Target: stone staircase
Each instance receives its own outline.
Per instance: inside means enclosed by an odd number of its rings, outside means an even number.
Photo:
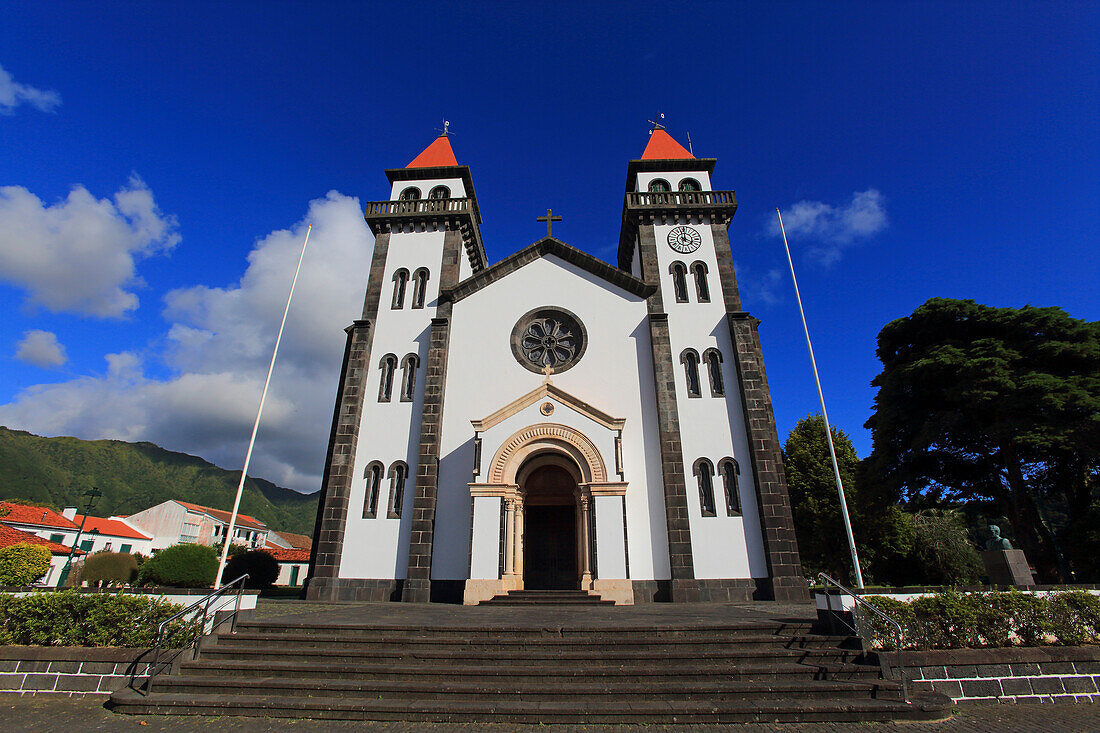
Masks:
[[[914,695],[909,706],[902,701],[899,684],[881,679],[878,665],[863,664],[860,648],[851,638],[813,634],[810,624],[756,621],[721,624],[688,619],[675,625],[619,621],[605,612],[601,623],[557,622],[547,609],[499,608],[467,625],[241,621],[235,634],[220,634],[205,640],[199,658],[179,664],[175,673],[158,675],[147,689],[125,689],[112,695],[110,706],[118,712],[441,722],[554,723],[698,723],[936,719],[949,715],[950,699],[933,693]]]
[[[613,601],[602,599],[600,595],[581,590],[513,590],[505,594],[497,595],[490,599],[482,602],[477,605],[508,606],[523,606],[600,605],[611,606],[615,605]]]

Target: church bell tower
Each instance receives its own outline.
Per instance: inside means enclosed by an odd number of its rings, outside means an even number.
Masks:
[[[657,289],[646,299],[652,348],[673,601],[740,600],[748,597],[803,601],[808,596],[796,545],[784,471],[755,319],[743,310],[736,281],[728,229],[738,205],[733,191],[714,190],[710,182],[716,160],[697,158],[657,125],[641,158],[629,163],[618,258],[618,266]],[[763,545],[763,567],[754,567],[751,578],[729,578],[727,559],[721,558],[722,537],[741,532],[749,544]]]

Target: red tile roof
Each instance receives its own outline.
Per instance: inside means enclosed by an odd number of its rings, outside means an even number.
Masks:
[[[642,160],[663,159],[693,159],[694,157],[691,153],[672,138],[665,130],[653,130],[646,148],[641,157]]]
[[[7,525],[0,524],[0,548],[22,543],[45,546],[54,555],[69,555],[70,548]],[[78,555],[86,553],[78,549],[74,554]]]
[[[288,563],[309,562],[310,551],[306,549],[293,549],[269,548],[264,550],[268,552],[278,561]]]
[[[195,512],[207,514],[220,521],[228,524],[231,518],[231,512],[219,510],[187,502],[176,500],[176,502],[188,509]],[[235,524],[235,526],[249,529],[262,530],[268,530],[267,526],[262,522],[248,515],[238,513]]]
[[[280,531],[275,533],[292,546],[293,549],[303,549],[307,550],[311,549],[312,543],[312,539],[310,536]]]
[[[433,141],[430,145],[408,164],[405,168],[419,168],[441,166],[457,166],[458,164],[447,136],[441,135]]]
[[[17,523],[73,530],[77,529],[76,525],[55,511],[44,507],[31,506],[8,502],[0,502],[0,506],[11,511],[5,515],[0,517],[0,522],[11,524]]]
[[[143,540],[151,540],[152,537],[145,535],[122,522],[117,520],[88,516],[84,526],[84,532],[96,531],[101,535]],[[83,515],[77,514],[74,518],[74,522],[79,525],[83,519]]]

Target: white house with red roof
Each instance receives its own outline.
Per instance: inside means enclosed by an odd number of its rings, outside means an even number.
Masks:
[[[80,549],[90,553],[105,551],[151,555],[153,538],[130,525],[123,517],[114,516],[106,518],[76,514],[76,508],[66,507],[62,514],[78,526],[84,525],[78,544]]]
[[[0,547],[6,547],[22,543],[44,546],[51,552],[51,559],[49,569],[43,577],[36,581],[36,585],[52,587],[56,584],[70,553],[70,547],[45,539],[33,533],[21,530],[6,524],[0,524]],[[73,553],[75,562],[77,557],[84,554],[81,550],[77,550]]]
[[[78,526],[72,520],[71,516],[67,517],[49,508],[9,502],[0,502],[0,523],[61,545],[71,546],[78,532]]]
[[[178,500],[169,500],[124,518],[126,522],[152,538],[151,549],[155,550],[181,543],[196,543],[210,546],[224,542],[231,516],[230,512]],[[245,514],[238,514],[231,544],[239,544],[254,548],[263,548],[268,544],[269,528],[262,521]]]

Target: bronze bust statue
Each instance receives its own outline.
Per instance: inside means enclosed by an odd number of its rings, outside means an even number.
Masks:
[[[999,526],[993,525],[989,525],[988,529],[991,533],[991,537],[986,543],[985,549],[988,551],[1009,550],[1013,549],[1011,543],[1005,538],[1001,538]]]

